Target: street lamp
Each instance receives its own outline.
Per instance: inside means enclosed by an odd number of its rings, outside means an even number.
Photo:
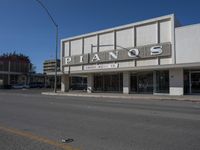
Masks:
[[[40,5],[46,12],[52,22],[56,28],[56,48],[55,63],[55,76],[54,89],[55,94],[57,91],[57,58],[58,44],[58,25],[53,18],[47,8],[46,6],[45,8],[45,6],[40,0],[36,0],[36,2],[40,4]]]
[[[98,47],[96,48],[103,47],[115,46],[125,50],[129,51],[129,49],[121,46],[119,45],[110,44],[104,45],[95,45],[91,44],[91,49],[93,53],[93,47]]]
[[[135,55],[135,57],[140,57],[136,54],[138,53],[134,51],[130,51],[130,49],[124,47],[119,45],[110,44],[104,45],[95,45],[91,44],[91,53],[93,53],[93,48],[95,47],[99,48],[100,47],[104,47],[113,46],[118,47],[125,50],[129,51],[129,53],[132,53],[130,54]]]

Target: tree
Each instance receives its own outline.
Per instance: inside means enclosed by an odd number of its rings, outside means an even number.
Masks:
[[[0,56],[0,60],[14,61],[18,61],[23,63],[27,63],[27,64],[31,63],[29,56],[23,55],[25,54],[19,53],[19,54],[14,51],[12,54],[12,52],[10,53],[4,53],[1,55]]]

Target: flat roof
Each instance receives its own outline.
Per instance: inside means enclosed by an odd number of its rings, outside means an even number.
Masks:
[[[44,63],[56,62],[55,61],[55,59],[48,59],[50,60],[45,60]],[[60,61],[60,59],[57,59],[57,61]]]
[[[191,24],[183,26],[177,27],[176,28],[176,29],[180,29],[193,27],[200,26],[200,23],[195,23],[197,24]]]

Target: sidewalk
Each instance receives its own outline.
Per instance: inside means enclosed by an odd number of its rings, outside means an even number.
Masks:
[[[77,92],[60,92],[58,91],[57,93],[51,92],[42,92],[43,95],[61,96],[67,96],[84,97],[91,97],[102,98],[106,98],[129,99],[146,99],[163,100],[178,100],[187,101],[200,102],[200,95],[192,95],[176,96],[164,95],[160,95],[142,94],[131,94],[111,93],[95,93]]]

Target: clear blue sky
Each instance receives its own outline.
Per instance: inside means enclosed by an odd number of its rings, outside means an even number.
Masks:
[[[58,24],[59,24],[59,39],[99,30],[134,22],[169,14],[174,13],[180,22],[184,25],[200,23],[200,0],[41,0],[48,8]],[[0,54],[14,51],[23,53],[29,56],[37,68],[37,72],[42,72],[42,64],[45,59],[51,59],[55,57],[55,29],[47,15],[35,0],[0,0]]]

